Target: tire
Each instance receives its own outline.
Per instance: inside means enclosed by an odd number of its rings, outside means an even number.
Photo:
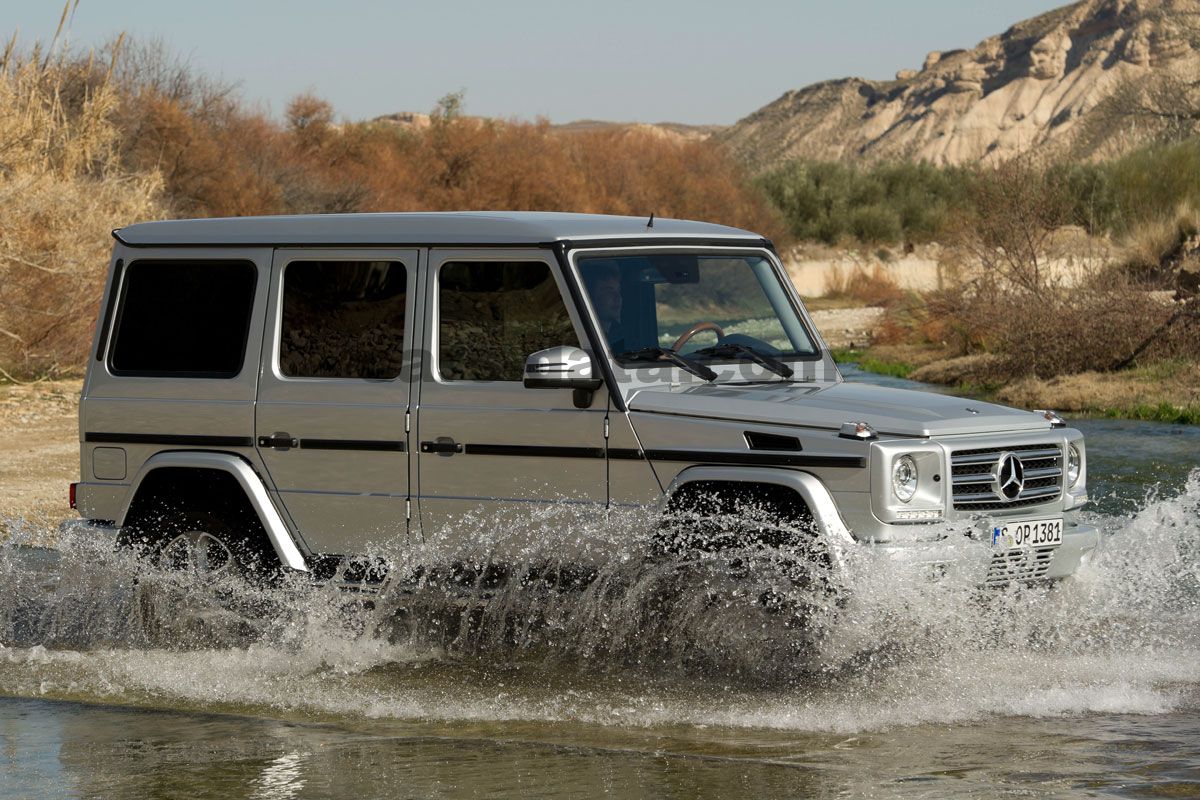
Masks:
[[[769,611],[810,618],[816,605],[838,604],[843,593],[835,556],[820,536],[807,506],[794,492],[783,487],[755,487],[722,482],[688,484],[678,492],[661,527],[653,550],[658,558],[682,559],[683,563],[700,559],[711,561],[715,555],[728,577],[749,581],[769,575],[771,585],[761,590],[758,603]]]
[[[135,603],[141,632],[148,644],[173,648],[201,648],[250,645],[264,634],[265,626],[279,611],[277,602],[264,590],[276,584],[281,572],[277,558],[252,512],[183,509],[156,501],[143,509],[123,527],[117,541],[134,552],[153,569],[136,577],[134,583]]]
[[[152,509],[144,510],[122,528],[118,542],[132,548],[159,569],[190,573],[203,582],[215,582],[232,576],[254,584],[271,583],[280,573],[280,564],[257,519],[245,512],[200,510],[175,508],[163,503],[156,503]]]

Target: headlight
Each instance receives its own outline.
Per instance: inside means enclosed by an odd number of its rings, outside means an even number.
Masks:
[[[892,486],[895,496],[901,501],[907,503],[916,495],[918,480],[918,471],[916,463],[912,456],[904,455],[893,461],[892,474]]]
[[[1067,473],[1068,487],[1072,487],[1076,485],[1079,480],[1081,475],[1082,459],[1081,453],[1077,446],[1073,443],[1068,446]]]

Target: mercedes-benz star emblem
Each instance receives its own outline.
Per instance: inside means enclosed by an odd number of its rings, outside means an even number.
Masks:
[[[1019,458],[1014,454],[1010,452],[1002,454],[997,463],[997,470],[995,474],[994,490],[998,496],[1010,502],[1017,499],[1020,495],[1024,488],[1025,479],[1023,466]]]

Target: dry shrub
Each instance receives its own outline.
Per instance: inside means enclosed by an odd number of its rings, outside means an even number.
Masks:
[[[933,294],[928,301],[931,316],[942,318],[956,334],[961,351],[989,350],[1003,357],[998,371],[1007,379],[1029,375],[1044,377],[1092,370],[1105,371],[1126,367],[1136,359],[1200,355],[1196,342],[1200,340],[1186,315],[1175,319],[1176,310],[1148,292],[1125,271],[1111,268],[1096,270],[1069,286],[1050,271],[1047,256],[1053,232],[1068,220],[1069,207],[1064,190],[1054,173],[1029,160],[1020,158],[981,172],[973,189],[975,206],[989,211],[959,227],[953,243],[967,282],[953,289]]]
[[[833,266],[826,275],[824,297],[835,299],[849,299],[857,301],[866,306],[889,307],[903,299],[906,293],[898,285],[881,264],[874,264],[869,270],[862,265],[857,265],[850,269],[844,269],[840,266]]]
[[[98,69],[91,59],[81,62],[35,50],[20,56],[11,42],[0,63],[0,205],[5,209],[0,229],[0,365],[5,373],[28,376],[77,372],[89,344],[110,247],[109,230],[127,221],[160,215],[159,182],[155,174],[131,175],[120,170],[117,148],[120,133],[111,120],[120,99],[108,78],[111,68]]]

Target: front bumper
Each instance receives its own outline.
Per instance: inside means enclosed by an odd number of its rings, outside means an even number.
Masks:
[[[1054,547],[1001,550],[981,541],[953,534],[931,541],[863,543],[864,551],[893,565],[932,579],[950,576],[973,583],[994,585],[1066,578],[1074,574],[1099,545],[1099,531],[1095,526],[1064,520],[1063,543]]]

